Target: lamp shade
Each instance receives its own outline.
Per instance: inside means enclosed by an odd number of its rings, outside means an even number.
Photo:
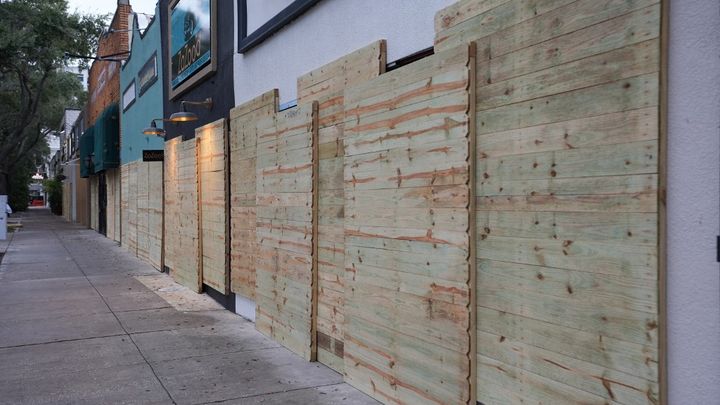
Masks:
[[[151,125],[143,130],[143,134],[147,135],[164,136],[165,134],[165,130],[161,128],[157,128],[157,126],[154,120],[152,122],[151,120]]]
[[[170,122],[187,122],[194,121],[198,120],[198,116],[196,114],[191,112],[181,111],[182,112],[177,112],[172,114],[169,119]]]

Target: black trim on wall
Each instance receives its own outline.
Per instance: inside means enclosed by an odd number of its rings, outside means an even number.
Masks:
[[[386,68],[386,72],[388,72],[399,68],[427,57],[434,55],[434,47],[432,46],[413,53],[409,55],[396,60],[392,62],[387,63]]]
[[[256,30],[248,35],[247,30],[247,0],[238,0],[237,14],[238,24],[238,53],[244,53],[261,43],[307,11],[321,0],[296,0]]]

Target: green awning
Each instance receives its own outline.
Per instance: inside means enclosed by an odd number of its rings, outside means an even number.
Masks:
[[[82,178],[86,178],[94,173],[91,160],[94,154],[94,127],[87,128],[80,138],[79,143],[80,165],[80,175]]]
[[[95,174],[107,169],[119,167],[120,142],[119,127],[119,121],[120,115],[117,103],[111,105],[103,111],[95,122],[94,167]]]

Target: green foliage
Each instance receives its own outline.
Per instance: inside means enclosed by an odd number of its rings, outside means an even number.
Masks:
[[[48,179],[43,182],[44,189],[48,196],[49,203],[51,211],[52,212],[57,215],[62,215],[63,184],[61,181],[56,178],[54,179]]]
[[[91,55],[96,51],[98,39],[106,23],[106,16],[81,15],[68,13],[66,0],[0,0],[0,195],[6,190],[6,177],[17,164],[38,145],[47,134],[59,124],[65,107],[82,107],[86,98],[81,85],[74,74],[65,72],[61,69],[71,61],[65,57],[66,53],[84,55]],[[82,64],[86,61],[75,61]]]
[[[42,140],[12,168],[9,174],[8,200],[10,205],[14,212],[26,210],[30,199],[29,185],[32,181],[32,175],[34,175],[37,169],[37,163],[41,161],[49,154],[49,148],[45,140]]]
[[[32,180],[31,178],[35,171],[36,170],[34,164],[28,159],[23,159],[23,161],[16,165],[10,178],[8,200],[13,212],[25,211],[28,207],[30,196],[28,187]]]

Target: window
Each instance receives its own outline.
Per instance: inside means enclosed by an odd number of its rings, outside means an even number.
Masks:
[[[135,102],[136,96],[136,90],[135,81],[133,80],[128,86],[123,93],[122,99],[123,111],[125,111]]]
[[[138,72],[138,77],[137,79],[139,87],[139,96],[143,95],[147,89],[153,85],[157,79],[157,55],[158,54],[154,53]]]
[[[319,2],[321,0],[238,0],[238,53],[245,53],[271,36]]]

